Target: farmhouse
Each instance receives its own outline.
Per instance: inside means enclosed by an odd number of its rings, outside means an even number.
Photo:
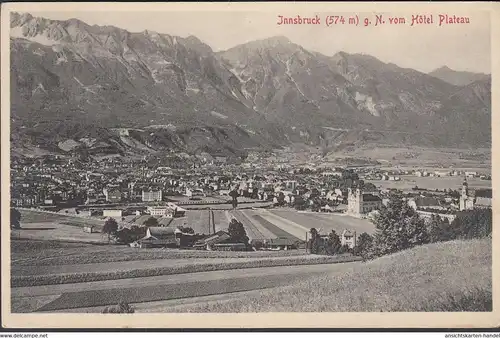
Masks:
[[[297,249],[297,241],[289,238],[273,238],[275,239],[270,239],[264,240],[263,244],[263,248],[273,250],[284,250]]]
[[[193,246],[194,248],[200,250],[230,251],[241,251],[246,250],[246,245],[243,243],[231,243],[229,233],[223,231],[219,231],[214,234],[197,242]]]
[[[341,244],[349,246],[351,249],[355,247],[356,245],[356,231],[347,230],[347,229],[343,231],[341,237]]]
[[[178,245],[177,234],[180,230],[168,227],[149,227],[146,232],[146,236],[140,239],[135,243],[131,246],[137,246],[141,248],[168,247],[174,247]]]

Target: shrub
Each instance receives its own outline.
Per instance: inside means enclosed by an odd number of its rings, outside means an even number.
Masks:
[[[122,301],[117,304],[117,305],[105,307],[102,312],[104,314],[112,313],[121,314],[128,314],[133,313],[135,312],[134,308],[129,305],[129,304]]]

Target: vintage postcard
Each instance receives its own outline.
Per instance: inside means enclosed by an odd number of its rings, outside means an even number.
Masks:
[[[494,327],[500,325],[494,261],[495,237],[492,231],[498,205],[493,198],[494,136],[494,107],[498,108],[499,84],[491,74],[499,70],[500,6],[494,3],[279,3],[10,3],[2,5],[2,124],[2,314],[4,327],[66,328],[71,327],[231,328],[390,327]]]

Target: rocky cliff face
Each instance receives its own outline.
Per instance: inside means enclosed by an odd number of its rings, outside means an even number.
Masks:
[[[317,143],[332,140],[332,130],[336,130],[334,138],[337,143],[353,139],[357,142],[382,142],[423,143],[433,146],[456,146],[458,141],[436,134],[426,137],[421,136],[445,128],[448,133],[461,132],[460,145],[488,145],[491,138],[488,119],[491,114],[490,82],[482,80],[466,87],[459,87],[425,74],[382,62],[370,56],[339,53],[331,57],[308,51],[283,37],[251,42],[220,53],[214,53],[210,47],[193,36],[184,38],[148,31],[133,33],[114,27],[90,26],[78,20],[56,21],[13,12],[11,16],[11,53],[12,137],[15,144],[39,143],[47,147],[72,139],[78,142],[90,136],[106,140],[122,153],[137,151],[139,143],[150,151],[176,149],[233,153],[249,147],[275,147],[291,142]],[[124,142],[114,128],[135,128],[142,131],[134,134],[134,142]]]

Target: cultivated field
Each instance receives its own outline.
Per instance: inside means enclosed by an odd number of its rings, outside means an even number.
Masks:
[[[99,232],[105,222],[97,219],[69,216],[62,214],[55,214],[21,209],[21,229],[11,230],[11,238],[18,239],[53,240],[98,243],[106,243],[108,238],[99,233],[94,233],[90,234],[83,231],[83,227],[89,225],[95,226],[96,230]]]
[[[78,243],[68,243],[56,241],[22,240],[11,240],[11,260],[13,267],[18,266],[46,266],[69,265],[100,263],[133,261],[148,260],[169,260],[190,259],[194,260],[201,259],[234,258],[288,257],[293,256],[303,255],[303,252],[297,250],[287,251],[260,251],[238,252],[185,250],[173,249],[149,249],[131,248],[127,246],[115,245],[97,245]]]
[[[243,224],[247,233],[248,237],[252,240],[263,240],[277,237],[276,233],[271,231],[268,227],[266,227],[259,222],[255,220],[254,216],[254,212],[251,210],[244,210],[246,211],[238,210],[230,212],[231,217],[235,218]]]
[[[351,216],[340,214],[321,213],[311,212],[300,212],[290,209],[283,210],[281,209],[273,209],[271,213],[295,223],[299,224],[308,230],[313,227],[318,230],[321,229],[321,233],[324,234],[328,233],[333,230],[340,234],[344,229],[356,231],[358,235],[365,232],[372,234],[375,230],[375,226],[369,220],[357,218]]]
[[[321,231],[322,235],[334,230],[339,233],[346,229],[355,231],[359,234],[365,232],[372,234],[375,229],[374,225],[369,220],[356,218],[345,215],[310,212],[299,212],[295,210],[286,208],[288,209],[275,209],[265,210],[261,209],[232,211],[231,215],[242,222],[250,238],[258,240],[276,238],[287,238],[295,240],[307,240],[307,234],[312,226]]]
[[[48,222],[61,223],[67,223],[77,225],[79,226],[92,225],[100,227],[104,224],[104,220],[93,218],[79,217],[65,214],[61,213],[52,213],[40,211],[20,209],[21,217],[21,225],[32,223],[44,223]]]
[[[460,190],[463,182],[463,177],[458,176],[440,177],[419,177],[411,175],[401,176],[401,181],[366,180],[368,182],[373,183],[375,186],[383,188],[394,188],[404,190],[410,190],[415,186],[426,189],[433,190],[437,189],[441,190],[446,189]],[[491,188],[492,181],[477,179],[479,178],[472,178],[467,180],[470,188]]]
[[[329,272],[313,276],[286,286],[265,290],[251,296],[235,297],[224,300],[191,304],[183,306],[157,308],[157,311],[174,312],[298,312],[332,312],[347,311],[351,312],[396,311],[492,311],[492,252],[491,238],[482,240],[458,241],[426,245],[384,257],[365,263],[340,264],[333,266]]]
[[[210,214],[210,210],[188,210],[185,217],[178,218],[174,218],[174,219],[170,226],[177,227],[177,226],[192,227],[196,233],[204,234],[208,234],[213,233],[213,229],[212,220],[209,220]],[[225,211],[221,210],[213,210],[215,226],[215,231],[223,230],[227,230],[229,223],[225,215]]]
[[[451,168],[455,170],[475,170],[487,172],[491,172],[491,149],[473,149],[478,159],[460,159],[460,153],[470,153],[461,149],[442,148],[402,147],[391,146],[380,144],[372,144],[371,146],[355,147],[349,151],[343,150],[339,152],[333,152],[327,156],[333,161],[346,157],[377,160],[382,163],[383,167],[393,167],[397,166],[405,169],[420,168],[424,169]]]
[[[37,241],[12,241],[11,258],[12,312],[44,311],[110,305],[121,299],[130,302],[146,302],[226,293],[240,291],[260,289],[287,283],[299,275],[325,270],[331,263],[349,262],[360,258],[347,255],[332,257],[305,255],[303,251],[269,252],[214,252],[171,250],[153,250],[103,245],[92,245]]]

